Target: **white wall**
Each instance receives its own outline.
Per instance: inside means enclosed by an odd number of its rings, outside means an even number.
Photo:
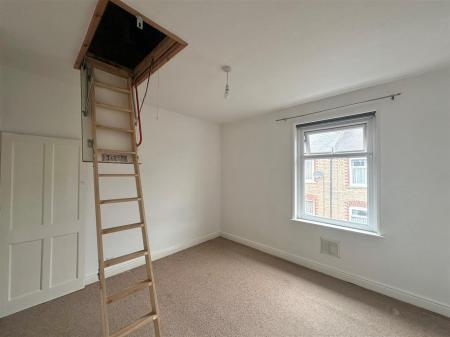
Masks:
[[[222,201],[222,230],[227,237],[361,285],[450,316],[450,150],[450,67],[407,79],[350,93],[223,126],[222,135]],[[292,214],[293,172],[293,122],[274,122],[277,118],[305,113],[384,95],[402,91],[401,96],[393,102],[389,100],[369,105],[377,109],[377,126],[379,134],[381,176],[380,191],[381,228],[384,238],[378,238],[289,220]],[[319,254],[320,236],[339,241],[341,245],[341,259]],[[365,112],[369,106],[358,106],[351,111]]]
[[[144,115],[144,144],[141,151],[143,183],[153,256],[158,257],[214,236],[221,229],[225,236],[401,299],[450,315],[450,206],[450,165],[448,146],[450,142],[450,69],[446,68],[420,76],[335,97],[223,126],[221,140],[219,126],[173,112],[161,110],[159,120],[155,120],[155,111],[147,109]],[[308,112],[398,91],[404,94],[394,102],[387,101],[376,104],[381,153],[381,227],[385,238],[376,238],[291,221],[293,161],[292,150],[292,123],[275,123],[276,118]],[[80,138],[79,72],[68,70],[60,80],[44,76],[42,71],[3,66],[1,80],[2,130],[32,134],[73,138]],[[91,164],[84,164],[83,169],[86,236],[86,273],[89,281],[95,280],[97,269]],[[319,236],[341,241],[341,258],[337,259],[319,254]],[[113,238],[107,240],[106,256],[118,255],[133,249],[133,234],[128,234],[122,246]],[[119,221],[130,213],[126,210],[105,215],[105,221]],[[129,192],[122,182],[107,192],[123,194]],[[223,224],[220,229],[220,204]]]
[[[143,115],[144,142],[140,149],[142,177],[151,248],[153,258],[157,258],[215,236],[219,233],[220,221],[220,172],[221,166],[220,129],[219,125],[186,116],[175,112],[160,110],[158,120],[155,119],[155,113],[150,106],[145,105]],[[68,66],[67,72],[60,77],[46,77],[37,69],[20,70],[15,67],[7,66],[3,67],[2,82],[3,105],[1,130],[29,134],[73,138],[81,138],[79,73]],[[82,186],[83,198],[81,204],[85,211],[85,261],[87,282],[96,281],[97,267],[94,204],[94,197],[92,181],[92,165],[85,162],[82,166]],[[121,236],[115,234],[105,240],[105,257],[115,256],[133,251],[136,247],[134,243],[139,241],[139,231],[134,231]],[[117,224],[131,223],[130,219],[137,214],[135,206],[127,205],[120,210],[104,211],[104,223]],[[100,190],[118,197],[133,193],[132,181],[128,184],[123,181],[111,181],[111,186]]]
[[[2,122],[2,118],[4,109],[3,107],[4,83],[4,78],[3,67],[0,63],[0,128],[1,130]]]

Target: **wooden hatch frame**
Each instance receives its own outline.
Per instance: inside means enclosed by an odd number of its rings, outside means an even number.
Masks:
[[[187,43],[179,37],[175,35],[140,13],[123,2],[119,0],[99,0],[97,4],[92,17],[86,34],[80,50],[74,64],[74,69],[80,69],[82,63],[84,59],[88,59],[91,63],[96,63],[98,67],[128,76],[132,78],[134,83],[137,85],[144,81],[147,77],[159,69],[179,52],[187,46]],[[149,25],[167,36],[132,70],[126,67],[97,60],[88,55],[88,51],[98,26],[109,2],[111,2],[133,15],[142,17],[143,21]],[[150,72],[149,68],[153,60]]]

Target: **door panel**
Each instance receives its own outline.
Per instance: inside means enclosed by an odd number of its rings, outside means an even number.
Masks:
[[[83,237],[80,212],[80,164],[81,156],[80,141],[74,140],[3,133],[1,147],[1,163],[0,262],[0,317],[26,308],[82,288],[84,284]]]
[[[10,247],[10,263],[11,273],[9,287],[9,299],[13,300],[42,290],[42,277],[41,273],[42,269],[42,248],[43,250],[42,240],[35,240],[26,242],[11,244]]]
[[[11,144],[11,148],[5,150],[11,151],[11,160],[9,164],[11,183],[11,192],[12,196],[10,224],[12,229],[28,228],[30,226],[38,226],[43,224],[43,207],[44,165],[44,144],[40,143],[31,143],[18,141]]]
[[[77,265],[78,261],[78,234],[76,233],[66,235],[53,237],[51,241],[51,288],[77,279],[78,275]]]
[[[79,144],[69,145],[65,145],[55,144],[53,148],[54,152],[53,160],[54,168],[54,173],[52,202],[53,216],[52,222],[60,225],[65,224],[72,224],[79,221],[79,175],[80,163]]]

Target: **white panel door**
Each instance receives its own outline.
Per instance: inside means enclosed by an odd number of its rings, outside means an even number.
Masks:
[[[84,284],[83,236],[82,234],[80,202],[80,171],[81,151],[80,142],[76,140],[2,133],[1,141],[0,222],[0,317],[7,315],[82,288]]]

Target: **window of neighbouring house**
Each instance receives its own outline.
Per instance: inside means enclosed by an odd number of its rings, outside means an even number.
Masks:
[[[305,181],[309,183],[313,183],[315,182],[314,177],[314,160],[306,160],[305,163]]]
[[[349,210],[349,221],[355,223],[359,224],[366,225],[368,221],[367,208],[354,207],[350,207]]]
[[[369,113],[352,117],[348,117],[297,125],[296,212],[296,218],[302,220],[308,220],[327,225],[339,226],[373,232],[377,232],[375,176],[374,164],[374,127],[375,113]]]
[[[314,215],[315,213],[315,202],[312,200],[305,200],[305,214]]]
[[[367,162],[366,158],[350,158],[349,161],[350,171],[349,169],[350,179],[350,185],[353,187],[366,187],[367,185]]]

